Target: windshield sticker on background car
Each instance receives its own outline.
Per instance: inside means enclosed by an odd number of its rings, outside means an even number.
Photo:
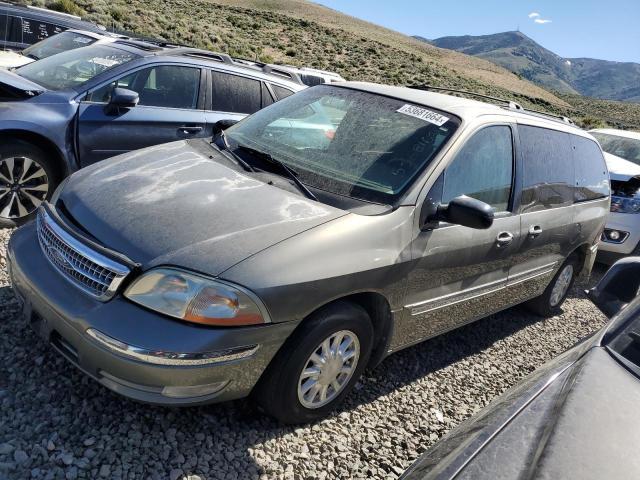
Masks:
[[[406,104],[397,110],[397,112],[427,121],[428,122],[436,125],[441,126],[447,122],[450,118],[445,116],[427,109],[413,105]]]

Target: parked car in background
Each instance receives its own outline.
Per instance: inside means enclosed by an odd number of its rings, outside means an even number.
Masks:
[[[329,83],[347,81],[337,73],[324,70],[321,70],[308,67],[298,67],[290,65],[279,65],[283,68],[285,68],[297,74],[305,85],[312,86],[319,85],[325,83]]]
[[[234,399],[251,394],[265,411],[285,422],[311,422],[333,411],[356,383],[365,367],[374,366],[391,353],[522,302],[541,315],[557,313],[578,273],[588,277],[609,206],[609,180],[602,153],[592,136],[568,123],[529,112],[510,102],[503,107],[420,90],[363,83],[344,82],[312,87],[267,107],[217,135],[213,144],[207,139],[188,139],[132,152],[77,172],[39,210],[38,219],[13,233],[8,249],[10,276],[28,322],[74,364],[108,388],[135,399],[158,404],[189,405]]]
[[[62,52],[95,44],[104,44],[111,43],[118,39],[122,39],[127,38],[120,35],[103,32],[99,33],[88,31],[70,29],[46,38],[28,47],[21,51],[14,51],[10,50],[0,51],[0,68],[15,68]]]
[[[453,479],[493,480],[498,479],[593,479],[640,478],[640,461],[636,453],[640,437],[640,418],[636,409],[640,399],[640,299],[637,294],[640,283],[640,257],[630,257],[617,262],[589,293],[590,298],[612,320],[600,331],[541,368],[513,389],[493,402],[480,413],[451,431],[414,463],[403,476],[402,480]]]
[[[106,44],[96,44],[60,53],[10,71],[0,71],[0,227],[15,226],[33,217],[39,204],[50,196],[59,182],[73,171],[109,157],[148,146],[186,138],[212,137],[219,120],[237,120],[306,87],[295,74],[274,66],[235,60],[227,55],[187,48],[168,48],[131,40],[119,40]]]
[[[37,7],[17,5],[0,2],[0,50],[22,50],[29,46],[68,29],[78,29],[88,31],[103,32],[105,28],[84,20],[79,17],[64,13]]]
[[[640,133],[610,129],[597,129],[590,132],[599,142],[604,152],[611,178],[611,211],[601,241],[598,258],[600,262],[609,264],[626,255],[637,255],[640,251],[640,195]]]

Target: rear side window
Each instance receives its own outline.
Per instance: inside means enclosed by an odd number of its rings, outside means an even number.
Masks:
[[[278,100],[281,100],[293,94],[294,92],[286,88],[275,85],[272,84],[272,87],[276,95]]]
[[[262,97],[262,82],[258,80],[231,74],[216,71],[212,71],[212,110],[215,111],[251,114],[261,109]]]
[[[58,25],[33,19],[23,18],[22,21],[22,38],[21,42],[29,44],[33,44],[51,36],[66,30],[66,29]]]
[[[590,200],[605,197],[609,195],[609,187],[608,172],[602,152],[596,143],[588,138],[572,135],[574,154],[576,184],[574,200],[578,202]]]
[[[535,211],[571,205],[574,200],[574,170],[573,153],[570,134],[544,128],[520,125],[518,129],[523,160],[523,179],[522,208],[523,212]]]
[[[473,135],[462,148],[444,172],[443,203],[447,203],[457,196],[466,195],[491,205],[495,211],[504,211],[508,210],[512,184],[513,170],[513,145],[511,128],[507,126],[492,126],[483,129]]]

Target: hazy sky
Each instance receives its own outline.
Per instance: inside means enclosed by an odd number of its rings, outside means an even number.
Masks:
[[[439,0],[395,0],[391,1],[349,0],[315,0],[319,3],[337,10],[410,35],[419,35],[431,39],[452,35],[481,35],[513,30],[518,28],[543,46],[564,57],[587,57],[619,61],[632,61],[640,63],[640,0]]]

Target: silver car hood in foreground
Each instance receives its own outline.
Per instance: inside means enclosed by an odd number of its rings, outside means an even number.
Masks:
[[[348,213],[264,183],[225,165],[228,161],[212,148],[200,143],[197,150],[189,141],[179,141],[129,153],[84,169],[73,175],[63,189],[59,199],[75,222],[106,247],[122,253],[145,268],[161,265],[175,265],[212,275],[217,275],[257,252],[297,234]]]

